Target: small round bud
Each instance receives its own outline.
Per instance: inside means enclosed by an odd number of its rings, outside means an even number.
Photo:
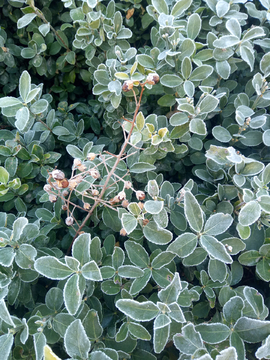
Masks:
[[[89,172],[89,173],[94,179],[98,179],[100,176],[100,174],[98,170],[94,169],[90,169]]]
[[[132,88],[133,90],[133,81],[131,80],[127,80],[123,83],[122,90],[125,92],[127,92],[131,90]]]
[[[72,217],[70,216],[68,217],[67,217],[65,221],[66,225],[70,226],[71,225],[72,225],[74,221]]]
[[[62,194],[65,198],[66,195],[67,197],[69,193],[68,190],[64,190],[62,193]]]
[[[126,236],[127,234],[127,233],[123,227],[120,231],[120,235],[122,236]]]
[[[98,196],[99,195],[99,191],[97,189],[93,189],[92,192],[93,197],[94,196]]]
[[[67,211],[68,208],[67,205],[62,205],[62,209],[63,211]]]
[[[122,191],[118,193],[117,197],[119,200],[120,201],[124,200],[125,198],[126,200],[126,196],[125,191]]]
[[[137,192],[136,190],[136,198],[139,200],[144,200],[145,198],[145,193],[142,191],[138,190]]]
[[[51,186],[49,184],[45,184],[43,188],[44,191],[49,192],[52,190]]]
[[[87,159],[91,161],[95,159],[96,155],[95,153],[88,153],[87,155]]]
[[[110,199],[109,201],[111,205],[115,205],[115,204],[119,203],[120,200],[119,200],[117,196],[115,196],[115,197]]]
[[[63,188],[67,188],[69,186],[69,182],[66,178],[62,180],[61,180],[60,184],[61,182],[61,186],[59,187]]]
[[[228,251],[231,252],[233,251],[233,247],[231,246],[227,246]]]
[[[125,208],[129,205],[129,201],[125,199],[126,200],[123,200],[121,205]]]
[[[54,194],[50,194],[49,197],[49,201],[53,203],[55,203],[57,200],[57,196]]]
[[[84,164],[80,164],[82,165],[77,166],[78,170],[82,172],[86,170],[87,168]]]
[[[142,210],[144,208],[144,204],[141,202],[139,202],[137,203],[140,209]]]
[[[84,203],[83,207],[84,207],[85,210],[89,210],[91,206],[90,205],[89,203]]]
[[[144,219],[143,222],[143,226],[146,226],[149,222],[149,220],[148,219]]]
[[[125,181],[124,184],[124,188],[126,189],[130,189],[132,187],[132,183],[129,181]]]
[[[54,170],[53,170],[51,174],[54,180],[63,180],[65,177],[64,171],[63,173],[61,170],[56,170],[58,169]]]
[[[159,75],[156,73],[151,73],[149,74],[148,75],[146,81],[149,85],[154,85],[158,83],[159,81]]]
[[[73,165],[76,167],[81,165],[82,163],[80,159],[76,158],[75,158],[73,162]]]

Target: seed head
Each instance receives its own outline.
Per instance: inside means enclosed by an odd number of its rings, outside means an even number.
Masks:
[[[140,209],[142,210],[144,207],[144,205],[141,201],[137,203]]]
[[[76,158],[75,158],[73,162],[73,165],[76,167],[81,165],[82,163],[80,159]]]
[[[64,190],[62,193],[62,194],[64,197],[68,195],[69,194],[68,190]]]
[[[90,169],[89,172],[89,173],[94,179],[98,179],[100,176],[100,174],[98,170],[94,169]]]
[[[138,190],[137,192],[136,190],[136,198],[139,200],[144,200],[145,198],[145,193],[142,191]]]
[[[91,206],[90,205],[89,203],[84,203],[83,207],[84,207],[85,210],[89,210]]]
[[[65,221],[66,225],[70,226],[71,225],[72,225],[74,221],[72,217],[70,216],[68,217],[67,217]]]
[[[151,73],[149,74],[148,75],[146,81],[149,85],[154,85],[158,83],[159,81],[159,75],[156,73]]]
[[[93,197],[94,196],[98,196],[99,195],[99,191],[97,189],[93,189],[92,192]]]
[[[120,235],[122,236],[126,236],[127,234],[127,233],[123,227],[120,231]]]
[[[65,177],[64,171],[63,173],[61,170],[56,170],[58,169],[54,170],[53,170],[51,174],[54,180],[63,180]]]
[[[121,205],[125,208],[127,208],[129,204],[129,201],[125,199],[126,200],[123,200]]]
[[[120,201],[124,200],[125,198],[126,200],[126,196],[125,191],[122,191],[118,193],[117,197],[119,200]]]
[[[47,192],[47,193],[51,191],[52,189],[50,185],[49,184],[45,184],[43,188],[43,190]]]
[[[57,200],[57,196],[54,194],[50,194],[49,197],[49,201],[53,203],[55,203]]]
[[[133,81],[131,80],[127,80],[123,83],[122,90],[125,92],[127,92],[131,90],[132,88],[133,90]]]
[[[96,155],[95,153],[88,153],[87,155],[87,159],[91,161],[95,159]]]
[[[126,189],[130,189],[132,187],[132,183],[129,181],[125,181],[124,184],[124,188]]]

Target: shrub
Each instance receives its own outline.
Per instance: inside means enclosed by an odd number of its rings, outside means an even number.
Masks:
[[[270,198],[268,185],[270,181],[270,118],[268,111],[270,100],[268,81],[270,74],[269,1],[223,0],[129,0],[125,1],[69,0],[1,0],[0,5],[2,11],[0,37],[1,130],[0,135],[0,347],[2,360],[33,359],[115,360],[122,359],[237,360],[270,358],[269,284],[270,276]]]

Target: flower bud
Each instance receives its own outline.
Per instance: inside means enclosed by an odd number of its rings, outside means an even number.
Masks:
[[[82,164],[77,167],[79,171],[83,172],[84,171],[88,168],[83,164]]]
[[[89,210],[91,206],[90,205],[89,203],[84,203],[83,207],[84,207],[85,210]]]
[[[127,233],[123,227],[120,231],[120,235],[122,236],[126,236],[127,234]]]
[[[75,158],[73,162],[73,165],[76,167],[81,165],[82,163],[80,159],[76,158]]]
[[[124,200],[125,198],[126,200],[126,196],[125,191],[122,191],[118,193],[117,197],[119,200],[120,201]]]
[[[148,219],[144,219],[143,222],[143,226],[146,226],[149,222],[149,220]]]
[[[70,216],[68,217],[67,217],[65,221],[66,225],[70,226],[71,225],[72,225],[74,221],[72,217]]]
[[[129,201],[125,199],[126,200],[123,200],[121,205],[125,208],[127,208],[129,204]]]
[[[126,189],[130,189],[132,187],[132,183],[129,181],[125,181],[124,184],[124,188]]]
[[[64,171],[63,173],[61,170],[56,170],[58,169],[54,170],[53,170],[51,174],[54,180],[63,180],[65,177]]]
[[[95,159],[96,155],[95,153],[88,153],[87,155],[87,159],[91,161]]]
[[[50,194],[49,197],[49,201],[53,203],[55,203],[57,200],[57,196],[54,194]]]
[[[139,200],[144,200],[145,198],[145,193],[142,191],[138,190],[137,192],[136,190],[136,198]]]
[[[115,196],[115,197],[110,199],[109,201],[111,205],[115,205],[115,204],[119,203],[120,200],[119,200],[117,196]]]
[[[99,191],[97,189],[93,189],[92,192],[93,197],[94,196],[98,196],[99,195]]]
[[[68,208],[67,205],[62,205],[62,209],[63,211],[67,211]]]
[[[131,80],[127,80],[123,83],[122,90],[125,92],[127,92],[131,90],[132,88],[133,90],[133,81]]]
[[[149,74],[148,75],[146,81],[149,85],[154,85],[158,83],[159,81],[159,75],[156,73],[151,73]]]
[[[49,192],[52,190],[51,186],[49,184],[45,184],[43,188],[44,191]]]
[[[62,193],[62,195],[65,196],[63,197],[68,196],[69,192],[66,190],[65,189]]]
[[[100,174],[98,170],[94,169],[90,169],[89,172],[89,173],[94,179],[98,179],[100,176]]]
[[[69,186],[69,182],[66,178],[60,181],[57,181],[58,186],[61,188],[67,188]]]

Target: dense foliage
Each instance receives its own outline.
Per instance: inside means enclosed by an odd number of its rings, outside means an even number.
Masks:
[[[268,82],[270,75],[270,1],[224,0],[105,0],[101,2],[94,0],[0,0],[0,81],[1,87],[0,164],[0,352],[2,360],[37,359],[116,360],[120,359],[169,360],[221,360],[270,359],[269,283],[270,279],[270,114],[270,93]]]

